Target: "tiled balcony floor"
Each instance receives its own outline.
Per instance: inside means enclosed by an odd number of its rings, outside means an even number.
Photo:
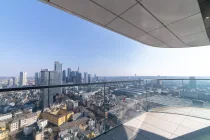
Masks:
[[[167,108],[152,110],[156,112],[148,112],[141,115],[129,121],[118,127],[107,132],[107,133],[95,138],[95,140],[165,140],[169,139],[178,140],[210,140],[210,109],[198,108],[186,107],[181,108]],[[176,115],[180,113],[182,115]]]

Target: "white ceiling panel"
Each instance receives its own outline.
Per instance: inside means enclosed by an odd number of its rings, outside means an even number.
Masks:
[[[135,1],[137,0],[91,0],[97,3],[110,11],[111,11],[117,15],[120,15],[121,14],[125,11],[131,7],[138,2]]]
[[[94,3],[88,0],[50,0],[50,2],[62,8],[67,9],[72,12],[79,15],[84,17],[88,19],[103,25],[105,25],[107,24],[116,17],[115,15]]]
[[[119,32],[132,38],[135,38],[139,36],[144,34],[145,32],[139,29],[132,25],[120,18],[118,18],[116,19],[107,25],[107,27],[115,31]]]
[[[148,34],[143,34],[145,35],[141,35],[141,36],[136,38],[137,40],[147,45],[157,47],[167,48],[168,46],[163,43],[160,41],[156,39],[150,35]]]
[[[199,7],[197,0],[39,0],[62,10],[82,18],[91,22],[98,25],[125,36],[133,39],[140,42],[151,46],[160,47],[185,47],[207,45],[209,44],[209,42],[204,26]],[[210,32],[209,29],[206,30]],[[203,33],[198,33],[204,31]],[[165,24],[165,26],[161,24]]]
[[[199,13],[200,11],[197,0],[141,0],[141,3],[154,15],[163,23],[166,25],[168,24],[195,14]]]
[[[143,30],[147,32],[151,31],[158,28],[162,27],[163,25],[159,22],[149,13],[139,4],[136,5],[127,11],[123,14],[122,13],[121,17],[126,20]]]
[[[149,33],[149,34],[165,43],[165,44],[170,46],[171,47],[179,48],[182,47],[187,47],[187,45],[183,44],[179,39],[170,32],[167,28],[163,27],[161,28],[160,28]]]
[[[197,14],[188,18],[181,20],[177,22],[171,24],[167,26],[169,30],[170,30],[179,37],[181,37],[197,33],[203,31],[205,31],[205,27],[203,21],[202,16],[199,12],[199,14]]]
[[[194,46],[201,46],[210,45],[210,43],[206,33],[206,31],[202,32],[188,36],[182,37],[181,40],[187,44]]]

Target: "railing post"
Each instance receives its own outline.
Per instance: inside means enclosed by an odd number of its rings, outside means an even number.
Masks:
[[[105,99],[105,89],[106,83],[104,81],[104,96],[103,94],[104,98],[104,132],[106,132],[106,111],[105,104],[106,106]]]
[[[147,79],[146,82],[146,112],[148,112],[148,107],[147,96],[148,92],[147,94],[147,85],[148,87],[147,83]]]
[[[183,78],[182,81],[182,94],[184,94],[184,87]],[[181,95],[180,94],[180,96],[181,96]]]

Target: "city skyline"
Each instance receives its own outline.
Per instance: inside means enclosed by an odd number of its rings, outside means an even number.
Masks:
[[[77,69],[78,65],[84,71],[101,76],[132,76],[136,74],[138,76],[155,76],[159,75],[164,76],[210,76],[210,66],[208,65],[210,46],[205,47],[177,49],[156,48],[147,46],[110,31],[97,26],[91,23],[39,2],[40,1],[29,1],[25,0],[20,3],[14,1],[13,3],[6,1],[0,7],[2,12],[0,14],[2,18],[0,33],[0,45],[5,47],[0,47],[0,52],[2,52],[1,58],[3,68],[0,72],[0,76],[9,77],[18,76],[20,71],[26,71],[29,77],[35,76],[33,74],[41,69],[48,68],[53,70],[52,62],[57,59],[65,65],[63,69],[70,67],[73,69]],[[63,26],[59,26],[61,20]],[[12,11],[6,7],[9,7],[13,9]],[[24,12],[26,11],[37,11],[35,12]]]

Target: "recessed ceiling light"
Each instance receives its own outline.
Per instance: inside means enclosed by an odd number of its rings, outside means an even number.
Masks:
[[[206,19],[209,19],[209,17],[206,17]]]

